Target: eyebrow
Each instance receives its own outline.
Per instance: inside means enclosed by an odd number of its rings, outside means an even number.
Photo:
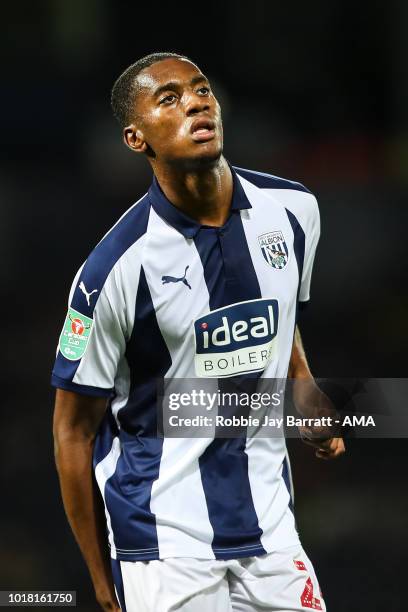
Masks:
[[[177,89],[180,85],[180,82],[170,81],[160,86],[154,91],[153,96],[156,97],[165,91]],[[208,82],[207,78],[202,74],[193,77],[190,81],[189,85],[195,85],[200,82]]]

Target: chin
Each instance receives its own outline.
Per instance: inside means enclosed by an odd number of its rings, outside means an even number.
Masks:
[[[191,160],[192,162],[201,167],[205,166],[209,166],[216,165],[220,159],[222,154],[222,150],[220,152],[204,155],[198,157],[194,160]]]
[[[197,168],[212,167],[218,163],[222,155],[223,150],[221,146],[213,147],[203,147],[188,158],[184,158],[184,164],[188,167],[193,168]]]

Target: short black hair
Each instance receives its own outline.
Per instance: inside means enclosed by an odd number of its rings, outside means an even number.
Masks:
[[[130,124],[132,114],[134,97],[136,92],[135,82],[138,75],[142,70],[157,62],[171,58],[183,59],[191,61],[189,58],[183,55],[171,52],[157,52],[145,56],[138,60],[127,68],[119,77],[114,84],[111,93],[111,104],[114,116],[123,128]]]

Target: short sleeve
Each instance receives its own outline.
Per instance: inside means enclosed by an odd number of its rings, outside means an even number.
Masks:
[[[304,214],[302,226],[305,234],[305,250],[302,274],[299,296],[299,302],[307,302],[310,298],[310,289],[312,273],[316,250],[320,235],[320,216],[317,201],[314,196],[309,195],[307,203],[307,208]]]
[[[102,287],[94,287],[92,283],[83,281],[81,269],[75,278],[71,289],[68,310],[59,339],[56,359],[52,374],[51,383],[54,387],[89,395],[110,397],[113,392],[118,365],[124,353],[126,344],[121,318],[110,297],[114,288],[110,287],[115,281],[115,276],[110,274]]]

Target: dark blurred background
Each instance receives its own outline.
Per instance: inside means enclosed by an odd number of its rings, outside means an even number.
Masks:
[[[407,330],[408,56],[408,3],[400,0],[360,2],[325,0],[291,3],[260,0],[154,3],[94,0],[29,1],[2,2],[0,44],[2,62],[0,107],[1,143],[0,195],[3,222],[1,268],[3,358],[1,456],[0,589],[77,589],[80,610],[97,611],[87,573],[64,517],[54,465],[51,432],[53,397],[49,379],[72,276],[96,243],[126,209],[144,193],[151,180],[148,164],[126,150],[109,106],[110,87],[122,70],[142,55],[163,49],[190,55],[210,78],[223,107],[227,158],[234,164],[304,182],[319,198],[322,221],[322,235],[312,285],[312,303],[301,324],[306,349],[316,376],[407,376]],[[297,517],[304,546],[315,565],[330,612],[406,611],[405,589],[407,532],[406,444],[404,440],[351,440],[345,457],[333,464],[316,460],[310,448],[289,440],[295,481]]]

